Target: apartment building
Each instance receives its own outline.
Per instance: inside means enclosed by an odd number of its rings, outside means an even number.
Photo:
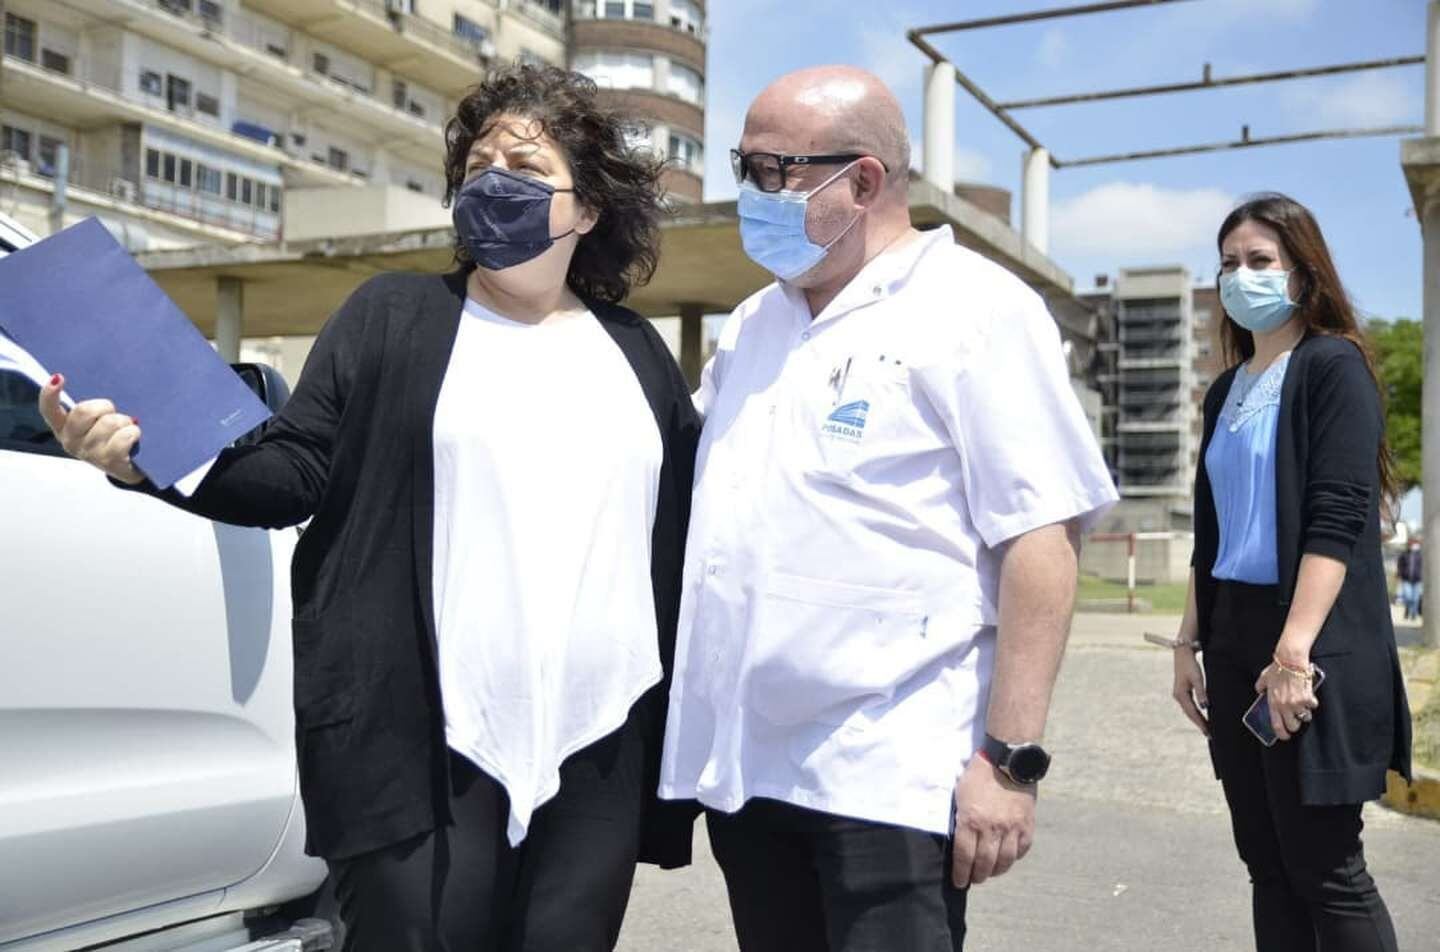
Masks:
[[[441,226],[443,124],[458,98],[492,65],[512,61],[567,63],[565,0],[3,0],[4,40],[0,53],[0,208],[41,234],[88,215],[99,215],[134,250]]]
[[[571,67],[595,80],[602,89],[603,100],[643,120],[635,132],[637,144],[645,144],[671,161],[663,182],[673,201],[700,202],[703,193],[706,42],[705,4],[699,0],[574,0],[570,12]]]
[[[1119,513],[1136,528],[1159,531],[1189,527],[1192,480],[1200,441],[1200,402],[1215,349],[1209,342],[1218,306],[1193,285],[1190,270],[1179,266],[1122,269],[1111,286],[1079,296],[1097,309],[1102,329],[1097,377],[1102,397],[1102,444],[1124,504]]]

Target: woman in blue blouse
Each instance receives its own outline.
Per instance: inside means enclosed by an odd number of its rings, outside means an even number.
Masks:
[[[1410,724],[1391,623],[1379,534],[1381,509],[1394,490],[1381,393],[1370,355],[1317,223],[1307,209],[1288,197],[1267,193],[1236,208],[1220,227],[1222,334],[1230,369],[1216,381],[1205,398],[1205,429],[1195,488],[1195,549],[1189,596],[1175,655],[1174,697],[1188,717],[1209,737],[1212,759],[1228,803],[1236,845],[1252,879],[1255,941],[1260,952],[1393,952],[1398,947],[1389,914],[1365,866],[1360,837],[1362,803],[1383,793],[1387,768],[1409,776]],[[1266,697],[1273,739],[1268,747],[1243,721],[1258,692]]]

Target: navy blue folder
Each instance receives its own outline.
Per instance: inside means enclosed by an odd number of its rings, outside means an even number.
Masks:
[[[109,398],[120,412],[138,418],[143,433],[133,462],[157,487],[166,488],[214,458],[220,451],[270,417],[268,409],[218,355],[190,321],[94,217],[0,259],[0,328],[51,373],[64,374],[66,393],[76,401]]]

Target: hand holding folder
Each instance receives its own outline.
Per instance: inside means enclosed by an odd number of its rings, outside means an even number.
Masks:
[[[75,423],[99,423],[104,416],[85,401],[109,400],[120,415],[145,421],[144,437],[132,452],[134,467],[161,490],[190,477],[183,492],[224,448],[270,417],[266,407],[217,354],[185,316],[96,219],[89,219],[0,259],[0,330],[31,359],[31,366],[64,375],[64,390],[85,412]],[[95,436],[117,437],[120,421],[109,418]],[[60,418],[52,405],[52,427]]]

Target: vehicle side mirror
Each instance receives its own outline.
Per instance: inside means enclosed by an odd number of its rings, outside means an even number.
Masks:
[[[272,367],[261,363],[237,363],[231,365],[232,369],[273,414],[278,414],[290,397],[290,389],[282,375]],[[261,425],[235,441],[235,445],[247,445],[255,443],[269,424]]]

